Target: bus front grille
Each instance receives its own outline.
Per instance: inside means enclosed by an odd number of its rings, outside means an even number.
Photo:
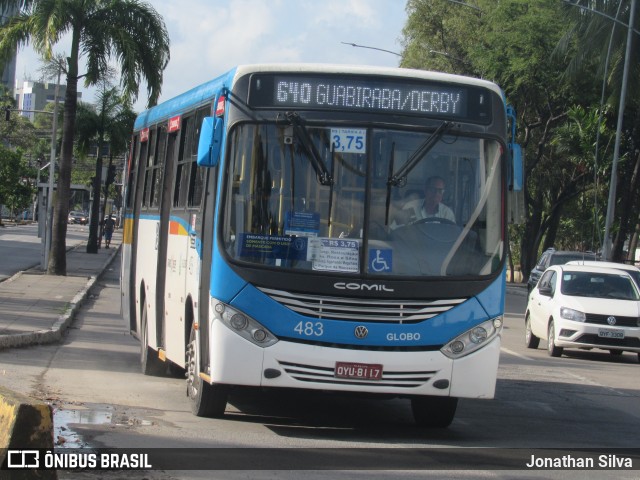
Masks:
[[[260,288],[261,291],[280,304],[299,314],[313,318],[359,322],[368,321],[386,323],[406,324],[422,322],[443,313],[464,302],[465,298],[457,299],[435,300],[368,299],[324,296],[297,293],[279,290]]]

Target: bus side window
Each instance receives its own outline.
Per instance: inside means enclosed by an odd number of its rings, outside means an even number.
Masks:
[[[179,148],[177,168],[175,180],[173,204],[174,207],[184,207],[186,203],[186,194],[188,185],[189,173],[189,168],[190,155],[186,155],[186,146],[191,144],[193,133],[193,116],[183,118],[182,123],[181,134]]]
[[[150,207],[158,208],[160,204],[160,200],[161,196],[163,179],[164,166],[166,154],[167,131],[163,128],[161,128],[157,137],[157,142],[155,159],[153,167],[151,190],[149,202]]]
[[[191,170],[189,186],[188,201],[188,207],[196,207],[200,205],[202,197],[204,181],[206,170],[205,168],[199,168],[196,161],[191,162]]]
[[[187,197],[187,207],[198,207],[201,203],[204,185],[204,180],[206,172],[206,168],[198,168],[197,162],[198,140],[199,140],[200,128],[203,119],[209,112],[209,108],[204,108],[197,111],[195,117],[195,123],[194,127],[195,135],[190,136],[190,144],[185,146],[186,151],[190,153],[190,162],[189,187]]]
[[[153,166],[154,162],[155,152],[156,130],[155,127],[149,131],[149,138],[147,142],[148,145],[147,150],[148,156],[145,155],[141,160],[141,164],[145,165],[145,173],[143,194],[142,201],[142,207],[148,207],[149,205],[150,192],[152,189],[152,176],[154,172]]]
[[[134,191],[139,187],[136,183],[136,173],[138,170],[139,157],[141,149],[138,135],[136,135],[134,139],[128,166],[126,182],[126,190],[125,206],[128,210],[133,208]]]

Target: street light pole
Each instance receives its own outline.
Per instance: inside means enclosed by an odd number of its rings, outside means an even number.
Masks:
[[[615,207],[617,183],[617,166],[618,162],[626,97],[629,68],[631,52],[631,47],[633,31],[633,24],[635,16],[635,12],[636,0],[631,0],[626,49],[622,83],[619,105],[616,136],[613,156],[609,194],[608,198],[607,213],[605,224],[605,230],[603,250],[603,256],[605,260],[612,260],[612,240],[611,228],[613,221]]]
[[[388,50],[380,48],[362,45],[354,44],[356,43],[346,42],[340,42],[343,44],[352,46],[358,48],[364,48],[369,49],[376,50],[392,54],[398,56],[403,56],[399,53]]]

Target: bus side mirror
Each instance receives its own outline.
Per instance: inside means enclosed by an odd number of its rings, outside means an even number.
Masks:
[[[218,164],[220,156],[222,143],[223,123],[223,119],[219,117],[205,117],[202,123],[198,147],[197,162],[199,166],[210,167],[214,167]]]

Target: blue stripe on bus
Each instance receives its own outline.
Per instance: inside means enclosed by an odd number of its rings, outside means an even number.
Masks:
[[[478,299],[474,297],[442,314],[419,323],[411,324],[402,324],[360,321],[361,322],[319,319],[301,315],[281,305],[251,286],[246,286],[232,302],[234,307],[255,318],[259,318],[261,323],[278,337],[285,337],[303,340],[350,345],[419,347],[426,346],[442,346],[453,338],[495,315],[489,315]],[[360,325],[367,326],[368,334],[365,339],[357,339],[354,334],[355,327]],[[492,284],[483,294],[499,296],[500,280]],[[304,335],[305,329],[310,335]]]
[[[236,67],[221,76],[194,88],[178,96],[150,109],[143,112],[136,118],[134,125],[134,132],[175,116],[180,115],[208,101],[213,101],[222,88],[230,88],[233,77],[235,77]]]

